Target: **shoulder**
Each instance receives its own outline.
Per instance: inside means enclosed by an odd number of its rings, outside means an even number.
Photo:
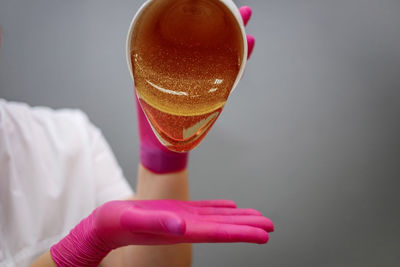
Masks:
[[[90,138],[90,130],[94,127],[90,122],[86,114],[80,110],[76,109],[60,109],[56,110],[51,108],[39,106],[37,107],[32,107],[24,103],[6,101],[0,98],[0,135],[13,135],[22,137],[27,135],[40,138],[40,136],[44,137],[49,140],[56,139],[60,140],[81,139],[85,139]]]
[[[0,100],[0,147],[4,148],[0,161],[4,163],[6,158],[12,157],[14,162],[20,162],[22,167],[23,162],[28,162],[33,166],[54,166],[55,170],[60,169],[73,162],[90,166],[93,159],[93,142],[97,129],[91,125],[87,116],[81,110],[67,109],[63,109],[57,110],[46,107],[32,107],[27,104]]]
[[[40,123],[47,122],[47,123],[51,122],[57,124],[73,124],[77,125],[82,124],[87,124],[89,121],[87,115],[80,110],[76,109],[53,109],[48,107],[40,106],[32,107],[25,103],[16,102],[8,101],[0,99],[0,122],[3,123],[5,122],[17,124],[37,122]]]

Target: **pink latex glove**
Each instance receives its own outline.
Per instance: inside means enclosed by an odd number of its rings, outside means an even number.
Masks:
[[[222,242],[233,242],[266,243],[269,237],[267,233],[273,231],[273,223],[267,218],[263,217],[259,211],[251,209],[238,209],[233,201],[227,200],[196,201],[160,200],[139,200],[137,201],[112,201],[104,204],[93,211],[91,215],[84,219],[65,237],[58,243],[51,247],[50,251],[53,259],[59,267],[92,266],[97,266],[104,257],[113,249],[128,245],[159,245],[183,243]]]
[[[140,144],[140,148],[139,155],[142,165],[152,172],[161,174],[177,172],[185,169],[187,165],[188,153],[179,153],[170,151],[162,145],[154,134],[152,129],[138,101],[136,91],[135,93],[138,121]],[[239,8],[244,24],[246,25],[250,18],[252,13],[251,7],[246,6]],[[248,57],[250,57],[255,43],[255,38],[251,35],[247,35],[248,51]]]

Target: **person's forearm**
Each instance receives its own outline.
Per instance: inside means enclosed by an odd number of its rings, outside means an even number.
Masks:
[[[138,175],[135,199],[168,199],[189,200],[188,175],[186,170],[174,173],[164,174],[156,174],[148,170],[140,164],[138,170]],[[191,260],[191,244],[178,244],[180,245],[158,246],[130,246],[123,249],[124,251],[125,266],[145,267],[168,267],[172,266],[177,267],[186,267],[190,266]]]
[[[163,174],[157,174],[152,172],[148,170],[139,163],[137,183],[135,199],[170,199],[187,200],[189,199],[188,178],[188,174],[186,169],[182,171],[173,173]]]
[[[50,252],[48,251],[42,255],[32,263],[30,267],[57,267],[56,263],[54,261],[51,256]]]

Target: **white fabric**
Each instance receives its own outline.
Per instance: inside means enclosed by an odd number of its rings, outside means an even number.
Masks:
[[[24,104],[8,102],[0,98],[0,266],[29,266],[33,260],[46,251],[52,245],[68,233],[70,229],[86,216],[97,206],[109,200],[120,199],[131,197],[133,193],[123,176],[111,150],[98,129],[92,125],[82,112],[75,110],[63,110],[55,111],[51,109],[42,107],[32,108]]]

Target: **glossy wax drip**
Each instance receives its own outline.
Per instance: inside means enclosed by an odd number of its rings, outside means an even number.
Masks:
[[[220,1],[200,0],[178,0],[176,1],[154,1],[144,10],[134,29],[134,34],[131,41],[131,57],[135,84],[139,100],[146,115],[161,142],[169,149],[175,151],[187,151],[193,148],[202,140],[218,117],[228,97],[239,71],[243,54],[243,41],[239,25],[228,9]]]

